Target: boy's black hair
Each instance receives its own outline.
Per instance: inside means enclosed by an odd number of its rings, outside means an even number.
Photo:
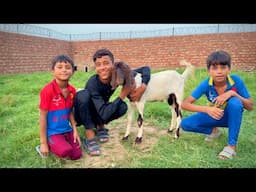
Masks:
[[[75,66],[73,60],[71,59],[72,58],[66,55],[60,55],[56,56],[52,61],[51,68],[53,70],[56,64],[57,63],[59,62],[70,63],[72,67],[73,71],[73,72],[77,70],[77,66]]]
[[[222,51],[216,51],[212,53],[208,56],[207,61],[207,67],[208,71],[210,67],[212,65],[227,65],[230,69],[231,67],[231,57],[228,52]]]
[[[112,53],[112,52],[107,49],[100,49],[96,51],[93,56],[93,61],[95,62],[97,58],[101,58],[103,56],[109,56],[113,64],[114,62],[114,57]]]

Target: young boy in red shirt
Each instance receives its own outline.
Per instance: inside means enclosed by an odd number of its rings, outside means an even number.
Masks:
[[[74,64],[71,58],[65,55],[59,55],[53,59],[51,68],[54,78],[51,82],[44,86],[40,92],[40,102],[39,106],[40,110],[40,117],[39,121],[40,127],[40,146],[37,146],[37,150],[42,157],[46,157],[50,151],[59,157],[64,158],[68,157],[72,160],[79,159],[82,155],[80,138],[77,129],[72,109],[73,105],[73,99],[76,94],[75,88],[68,83],[75,70]]]

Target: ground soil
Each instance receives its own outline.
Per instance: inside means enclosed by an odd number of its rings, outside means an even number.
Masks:
[[[81,159],[74,161],[67,160],[64,165],[64,167],[69,168],[106,168],[125,167],[125,163],[128,161],[132,154],[128,151],[126,146],[129,145],[137,150],[142,152],[146,152],[152,149],[154,143],[158,141],[159,137],[162,135],[167,134],[167,130],[161,130],[153,126],[144,123],[144,128],[143,139],[141,144],[133,144],[137,134],[138,128],[135,123],[131,129],[131,133],[127,141],[123,141],[122,138],[125,132],[126,125],[124,120],[115,120],[115,123],[111,123],[108,125],[110,138],[108,142],[104,143],[100,143],[102,154],[99,156],[89,156],[83,147],[83,156]]]

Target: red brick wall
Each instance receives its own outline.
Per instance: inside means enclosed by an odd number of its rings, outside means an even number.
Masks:
[[[185,36],[176,36],[152,38],[121,40],[88,41],[73,42],[72,47],[74,59],[81,70],[83,65],[93,65],[92,60],[92,56],[95,51],[100,48],[108,48],[113,52],[115,59],[119,59],[124,61],[132,67],[136,67],[144,65],[148,65],[152,68],[174,68],[179,67],[179,61],[182,59],[186,59],[198,67],[206,67],[206,57],[213,51],[221,49],[230,53],[232,58],[232,68],[247,70],[249,70],[256,67],[256,32],[250,33],[238,33],[216,34],[193,35]]]
[[[0,74],[23,73],[29,73],[39,71],[46,71],[50,69],[50,63],[52,58],[59,54],[67,54],[72,57],[79,70],[84,70],[84,66],[93,67],[92,56],[97,49],[102,48],[109,48],[113,53],[116,60],[122,60],[129,64],[132,68],[144,65],[148,65],[152,68],[175,68],[179,67],[179,60],[186,59],[198,67],[205,67],[206,57],[213,51],[221,49],[230,53],[232,57],[232,67],[236,69],[249,70],[253,69],[256,70],[256,32],[240,33],[210,34],[163,37],[138,39],[116,40],[86,41],[76,41],[72,42],[24,35],[16,34],[12,33],[0,32]]]
[[[69,54],[72,58],[72,53],[71,49],[70,42],[59,40],[38,37],[18,34],[12,33],[0,32],[0,74],[9,74],[24,73],[28,73],[40,71],[45,71],[50,70],[51,61],[56,55],[61,54]]]

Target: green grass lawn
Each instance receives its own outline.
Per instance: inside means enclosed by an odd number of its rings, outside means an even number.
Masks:
[[[58,168],[65,167],[65,161],[52,156],[46,159],[41,159],[35,151],[35,146],[39,144],[39,112],[38,108],[39,100],[39,91],[45,84],[52,80],[52,75],[48,72],[28,74],[4,75],[0,75],[0,168]],[[130,153],[130,160],[118,166],[120,167],[137,168],[256,168],[256,128],[255,123],[256,111],[244,112],[243,120],[239,137],[238,148],[238,154],[236,158],[232,160],[218,160],[217,155],[227,143],[227,129],[221,129],[223,136],[218,140],[209,145],[204,142],[204,135],[192,133],[182,132],[182,138],[177,142],[170,142],[169,136],[162,136],[147,154],[134,150],[133,147],[126,144],[123,145]],[[171,112],[165,102],[147,103],[145,109],[145,113],[144,117],[148,123],[160,130],[168,129],[169,125]],[[256,91],[255,87],[256,77],[256,73],[250,73],[234,71],[233,73],[240,75],[247,85],[253,99],[256,97]],[[187,97],[198,83],[207,76],[206,69],[197,69],[195,78],[187,82],[186,86],[185,97]],[[77,88],[83,88],[86,81],[93,73],[76,72],[69,82]],[[203,97],[197,102],[202,104],[206,102]],[[183,116],[188,116],[190,112],[183,111]],[[118,91],[111,97],[114,98],[118,95]],[[84,131],[79,128],[79,131]]]

